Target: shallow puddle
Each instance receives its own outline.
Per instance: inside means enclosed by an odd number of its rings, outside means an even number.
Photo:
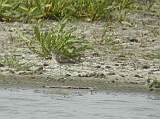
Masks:
[[[54,89],[16,89],[0,89],[0,115],[1,119],[68,119],[124,119],[136,119],[134,118],[143,119],[149,119],[151,118],[156,119],[160,119],[160,96],[155,95],[151,94],[137,93],[121,93],[101,91],[93,91],[93,94],[88,90]]]

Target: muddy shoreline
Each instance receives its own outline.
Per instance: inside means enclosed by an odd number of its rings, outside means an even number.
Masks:
[[[67,24],[67,28],[77,27],[77,29],[73,34],[79,37],[84,37],[90,42],[91,42],[94,48],[94,51],[87,50],[84,54],[85,54],[85,59],[83,60],[83,64],[80,65],[76,64],[69,67],[64,65],[62,68],[62,75],[59,74],[59,67],[54,64],[52,60],[46,60],[40,57],[29,50],[25,44],[25,42],[20,38],[16,32],[16,28],[31,38],[32,38],[33,26],[35,24],[27,24],[16,22],[9,23],[5,22],[0,22],[0,62],[0,87],[5,88],[13,87],[18,88],[48,88],[59,87],[63,86],[63,88],[87,88],[91,90],[98,90],[105,89],[103,90],[128,91],[136,91],[153,92],[160,93],[159,88],[153,81],[159,81],[160,73],[160,19],[160,13],[142,10],[138,11],[131,12],[131,15],[126,16],[125,21],[126,22],[120,23],[116,21],[111,24],[106,34],[111,34],[110,36],[106,36],[106,39],[102,41],[104,44],[100,43],[103,30],[106,22],[102,21],[97,21],[90,23],[80,21],[76,22],[71,22]],[[16,56],[20,63],[24,63],[26,65],[31,65],[30,69],[26,71],[18,70],[13,66],[3,65],[2,60],[4,58],[8,59],[13,56]],[[58,23],[55,21],[49,21],[45,24],[47,28],[53,26]],[[160,11],[160,5],[156,4],[152,7],[157,11]]]
[[[73,89],[87,89],[93,91],[100,90],[104,90],[118,92],[128,92],[135,93],[133,92],[142,93],[151,93],[160,94],[160,90],[158,89],[150,90],[148,87],[146,82],[138,82],[140,83],[134,82],[128,82],[124,80],[118,81],[114,81],[111,79],[107,79],[91,78],[87,78],[69,77],[65,77],[67,78],[61,77],[48,77],[37,75],[30,75],[26,76],[22,75],[7,75],[9,76],[4,75],[0,75],[0,88],[3,89],[15,88],[20,89],[26,89],[45,88],[54,88]]]

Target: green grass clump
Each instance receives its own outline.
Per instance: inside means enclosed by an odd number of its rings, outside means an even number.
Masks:
[[[65,16],[71,12],[72,12],[72,14],[69,19],[82,19],[86,21],[100,20],[104,19],[106,20],[117,19],[120,21],[124,20],[125,16],[127,15],[130,10],[137,9],[138,7],[138,3],[134,0],[19,0],[0,0],[0,20],[5,21],[20,21],[29,22],[35,19],[47,19],[62,20]]]
[[[71,58],[75,58],[80,57],[81,52],[86,51],[84,50],[89,49],[91,48],[88,42],[81,37],[82,38],[79,38],[71,34],[76,30],[76,28],[72,28],[68,30],[65,30],[65,27],[68,20],[66,19],[64,19],[57,24],[57,25],[52,28],[47,28],[43,31],[41,30],[44,24],[44,22],[40,22],[42,21],[40,19],[34,27],[33,26],[34,31],[33,34],[34,38],[31,39],[22,34],[21,32],[17,30],[17,32],[23,40],[27,41],[28,47],[30,50],[42,57],[49,59],[51,58],[51,53],[54,49],[55,50],[58,52]]]
[[[14,19],[12,17],[14,16],[16,11],[19,7],[20,6],[20,2],[17,0],[0,0],[0,21],[8,21]]]
[[[160,88],[160,80],[155,77],[150,77],[152,78],[148,78],[147,82],[149,85],[149,89],[152,90],[156,88]]]
[[[12,56],[8,56],[4,57],[0,56],[0,63],[1,65],[6,66],[17,69],[18,70],[27,70],[32,66],[29,66],[24,63],[20,63],[20,60],[14,55],[10,55]]]
[[[84,0],[20,0],[22,1],[14,0],[1,0],[0,3],[0,19],[3,20],[12,20],[27,21],[27,22],[32,20],[35,19],[45,18],[46,19],[54,19],[59,20],[63,18],[69,13],[72,11],[73,13],[71,17],[78,18],[86,17],[92,19],[92,20],[96,19],[100,19],[105,17],[108,16],[108,12],[109,13],[106,9],[106,5],[107,6],[112,3],[110,2],[113,0],[86,0],[88,1]]]

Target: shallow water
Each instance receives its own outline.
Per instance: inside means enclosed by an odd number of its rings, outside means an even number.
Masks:
[[[151,118],[156,119],[160,119],[160,96],[151,94],[137,93],[127,93],[99,91],[93,91],[92,95],[91,92],[87,90],[53,89],[24,89],[0,89],[0,118],[3,119],[52,119],[80,119],[84,118],[85,119],[136,119],[134,118],[143,119],[149,119]]]

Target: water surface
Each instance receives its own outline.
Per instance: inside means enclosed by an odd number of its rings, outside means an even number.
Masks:
[[[0,115],[1,119],[58,119],[136,119],[134,118],[143,119],[160,119],[160,97],[156,95],[151,94],[137,93],[118,93],[106,91],[95,91],[91,94],[90,90],[73,90],[67,89],[69,90],[63,89],[24,89],[0,89]]]

